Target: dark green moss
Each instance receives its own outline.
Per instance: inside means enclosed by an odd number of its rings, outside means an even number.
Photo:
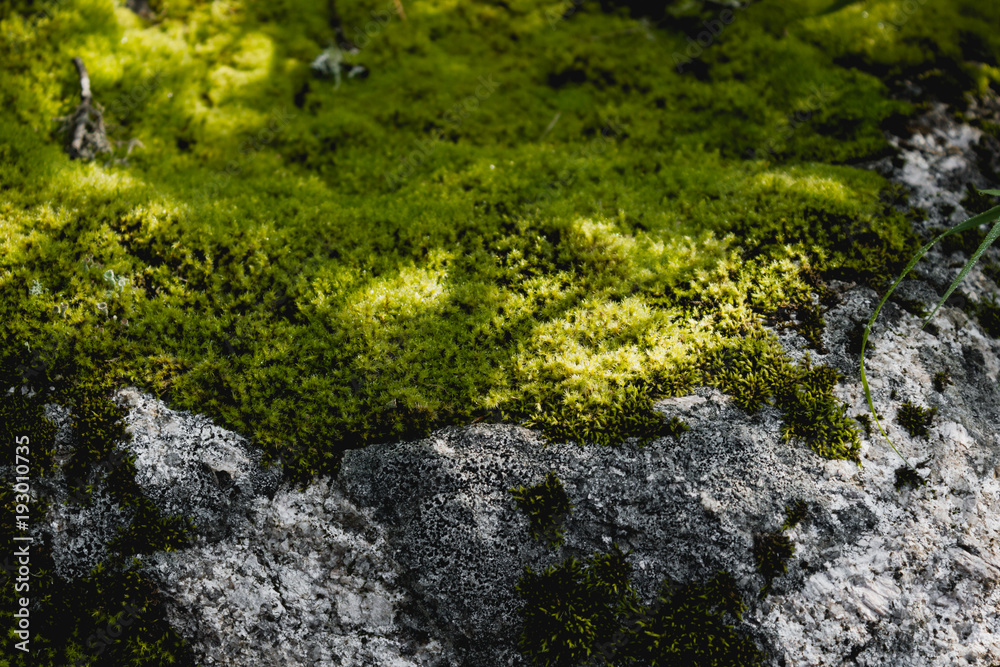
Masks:
[[[665,582],[656,604],[643,614],[644,618],[637,623],[639,630],[634,646],[627,656],[637,658],[639,664],[662,666],[673,665],[690,665],[694,667],[755,667],[763,664],[763,655],[753,641],[728,623],[728,616],[739,620],[745,608],[742,596],[732,576],[726,572],[722,572],[703,584],[695,582],[678,588]],[[631,664],[625,661],[606,664]]]
[[[866,414],[860,414],[856,415],[854,419],[860,424],[866,436],[867,437],[871,437],[872,431],[872,420],[870,415]]]
[[[927,480],[920,476],[916,470],[908,466],[901,466],[895,470],[895,480],[894,487],[897,492],[905,487],[916,488],[926,484]]]
[[[785,508],[786,512],[785,519],[781,527],[782,531],[791,529],[798,525],[806,516],[808,508],[806,502],[802,500],[796,500]]]
[[[781,531],[755,533],[752,553],[758,570],[765,581],[765,585],[761,589],[759,597],[763,599],[770,592],[775,578],[785,572],[787,568],[787,560],[794,555],[795,549],[789,538]]]
[[[664,434],[678,439],[683,433],[689,431],[690,427],[688,424],[678,417],[674,416],[669,421],[664,424],[663,431]]]
[[[807,358],[800,366],[792,366],[773,339],[758,334],[722,348],[710,356],[705,366],[706,379],[733,397],[735,404],[750,413],[766,402],[773,401],[783,412],[782,432],[785,439],[801,439],[823,457],[835,459],[846,459],[860,463],[859,455],[860,443],[858,431],[846,414],[846,406],[834,396],[832,391],[839,379],[837,372],[828,367],[813,367]]]
[[[997,303],[996,294],[991,293],[987,298],[983,300],[976,306],[975,311],[978,321],[986,333],[995,338],[1000,338],[1000,304]]]
[[[531,535],[534,539],[546,542],[554,548],[559,548],[563,539],[563,530],[562,523],[571,511],[573,506],[570,502],[562,483],[554,472],[550,472],[543,483],[532,487],[517,487],[509,490],[520,508],[529,515]]]
[[[945,370],[939,371],[934,374],[932,382],[934,389],[940,393],[944,392],[946,387],[952,384],[951,376],[949,371],[946,368]]]
[[[966,184],[966,193],[960,203],[966,210],[970,216],[985,212],[996,205],[996,198],[986,194],[981,193],[976,187],[971,184]]]
[[[616,545],[611,554],[596,554],[582,563],[573,557],[536,575],[529,567],[516,586],[522,602],[523,631],[518,642],[522,653],[536,666],[615,665],[632,664],[753,667],[762,664],[762,654],[751,640],[728,624],[728,617],[740,618],[745,607],[742,596],[730,574],[723,572],[704,583],[692,583],[680,586],[664,581],[658,600],[646,608],[638,604],[637,596],[629,581],[630,567]]]
[[[906,311],[920,318],[927,316],[927,311],[923,303],[917,300],[912,300],[894,296],[892,299],[893,302],[898,304]]]
[[[909,401],[905,401],[897,412],[896,420],[901,425],[914,437],[922,437],[928,435],[928,430],[931,426],[937,412],[937,408],[922,408]]]
[[[821,314],[819,307],[812,304],[807,304],[798,310],[798,322],[797,329],[808,342],[813,349],[824,355],[827,351],[822,341],[822,334],[825,328],[825,322]]]

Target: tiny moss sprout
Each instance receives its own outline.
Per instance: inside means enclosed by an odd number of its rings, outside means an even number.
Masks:
[[[775,578],[787,570],[787,560],[794,555],[795,549],[789,538],[781,530],[758,533],[754,535],[752,553],[758,570],[766,582],[758,595],[762,599],[769,594]]]
[[[927,484],[927,480],[920,475],[915,469],[907,466],[902,466],[896,469],[894,487],[897,492],[905,487],[914,488]]]
[[[801,500],[796,500],[786,507],[786,513],[785,520],[781,527],[782,531],[791,529],[795,527],[806,517],[807,511],[807,505],[805,501]]]
[[[558,548],[562,543],[564,534],[561,523],[570,512],[572,507],[563,485],[554,472],[549,472],[544,482],[534,487],[517,487],[510,490],[519,507],[528,514],[530,521],[530,528],[533,539],[544,541],[554,548]]]
[[[690,426],[677,416],[674,416],[663,425],[663,434],[679,439],[684,432],[690,431]]]
[[[953,384],[950,373],[947,369],[936,372],[933,377],[932,383],[935,390],[940,393],[944,392],[947,386]]]
[[[927,436],[935,416],[937,412],[937,408],[923,408],[916,405],[909,401],[905,401],[897,411],[896,420],[901,425],[914,437],[923,437]]]

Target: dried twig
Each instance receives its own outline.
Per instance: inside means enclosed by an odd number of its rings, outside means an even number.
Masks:
[[[93,103],[89,76],[82,59],[76,56],[73,60],[79,75],[81,90],[81,102],[70,116],[59,118],[63,123],[63,131],[68,131],[71,138],[68,149],[71,159],[92,160],[98,153],[112,153],[112,148],[107,138],[103,117],[103,108]]]

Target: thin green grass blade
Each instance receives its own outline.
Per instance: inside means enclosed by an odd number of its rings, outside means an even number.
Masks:
[[[1000,204],[963,222],[942,233],[918,250],[902,272],[886,292],[866,325],[862,338],[860,367],[862,384],[867,404],[880,433],[894,451],[908,467],[914,468],[894,445],[881,425],[875,410],[865,369],[864,356],[868,338],[872,327],[881,309],[899,284],[931,247],[946,236],[977,227],[986,223],[996,223],[980,246],[927,318],[922,326],[926,324],[947,299],[983,253],[1000,235]],[[1000,190],[980,190],[984,194],[1000,196]]]
[[[997,222],[984,239],[982,243],[963,268],[959,274],[954,280],[929,315],[925,319],[921,327],[922,330],[937,311],[949,297],[969,272],[981,256],[995,241],[1000,235],[1000,217],[998,217]],[[1000,206],[996,207],[1000,213]]]

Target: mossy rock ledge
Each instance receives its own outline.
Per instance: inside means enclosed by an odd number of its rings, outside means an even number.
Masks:
[[[924,239],[994,203],[978,190],[1000,187],[1000,4],[978,0],[601,0],[336,0],[72,0],[44,3],[0,1],[0,429],[3,508],[31,519],[3,532],[3,616],[9,646],[30,610],[31,650],[0,653],[0,667],[272,667],[714,667],[1000,665],[1000,248],[990,249],[926,328],[920,322],[984,238],[985,228],[950,237],[929,252],[881,310],[865,358],[875,415],[869,411],[859,371],[860,337],[875,305]],[[16,562],[30,535],[30,577]]]

